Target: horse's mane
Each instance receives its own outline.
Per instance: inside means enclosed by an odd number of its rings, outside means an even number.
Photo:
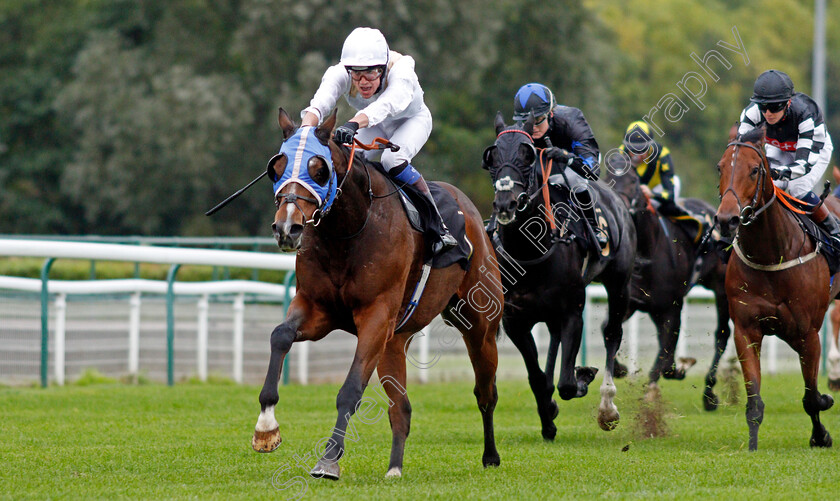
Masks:
[[[764,127],[760,127],[751,130],[744,134],[738,136],[738,141],[743,142],[756,144],[762,142],[765,137],[766,131]]]

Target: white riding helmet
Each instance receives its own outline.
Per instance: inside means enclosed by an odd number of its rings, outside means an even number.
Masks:
[[[386,40],[383,34],[377,29],[365,27],[360,27],[353,30],[347,37],[343,45],[340,63],[346,67],[364,67],[383,66],[387,65],[389,56],[389,48]]]

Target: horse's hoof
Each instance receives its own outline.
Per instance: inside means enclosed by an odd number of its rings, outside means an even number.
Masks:
[[[485,454],[482,459],[483,465],[485,468],[492,467],[496,467],[500,466],[500,458],[497,452],[493,454]]]
[[[326,461],[321,459],[311,471],[310,475],[315,478],[322,478],[332,480],[338,480],[340,477],[340,468],[337,461]]]
[[[697,359],[692,357],[680,357],[677,362],[677,366],[678,370],[683,371],[683,372],[691,368],[697,363]]]
[[[617,379],[621,379],[626,377],[630,373],[626,365],[622,364],[615,359],[614,364],[613,377]]]
[[[252,440],[252,447],[256,452],[267,453],[273,452],[279,445],[283,441],[279,433],[279,428],[274,428],[276,429],[265,432],[255,431]]]
[[[707,411],[716,411],[719,405],[719,400],[716,394],[709,389],[704,393],[703,398],[704,409]]]
[[[545,441],[552,441],[556,438],[557,428],[553,423],[549,423],[551,424],[542,427],[541,434]]]
[[[599,369],[595,367],[575,367],[575,375],[579,385],[582,383],[584,386],[588,386],[595,378]]]
[[[829,433],[825,429],[823,436],[819,438],[812,436],[810,440],[810,447],[819,447],[828,448],[832,447],[833,443],[832,439]]]
[[[832,391],[836,392],[840,391],[840,379],[829,379],[828,382],[828,388]]]
[[[599,410],[598,423],[601,429],[605,431],[610,431],[614,430],[617,426],[619,422],[620,417],[618,411],[614,409],[610,410],[605,410],[601,409],[603,410]]]
[[[399,467],[393,467],[388,470],[388,471],[385,476],[387,478],[400,478],[401,476],[401,468]]]

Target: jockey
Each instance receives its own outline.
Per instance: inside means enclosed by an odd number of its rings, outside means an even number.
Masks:
[[[642,121],[634,121],[627,127],[623,141],[619,149],[629,160],[640,179],[643,190],[655,208],[664,215],[683,215],[684,211],[676,205],[676,201],[679,194],[679,178],[674,173],[670,150],[653,139],[650,126]]]
[[[741,112],[738,132],[742,135],[762,125],[766,127],[765,150],[775,185],[797,198],[815,206],[820,202],[819,197],[812,191],[826,171],[833,149],[831,138],[825,126],[821,112],[812,98],[800,92],[794,92],[793,82],[787,74],[777,70],[767,70],[756,79],[751,103]],[[834,241],[835,247],[840,248],[840,227],[835,217],[831,215],[823,203],[811,213],[811,219],[828,231]]]
[[[402,183],[412,185],[425,196],[438,221],[430,221],[439,237],[432,245],[433,254],[440,254],[458,245],[443,221],[427,184],[422,176],[410,162],[429,138],[433,124],[431,114],[423,99],[423,92],[414,69],[416,64],[413,58],[390,50],[383,34],[377,29],[361,27],[353,30],[344,41],[340,62],[326,70],[319,87],[307,108],[301,112],[302,126],[316,126],[328,115],[342,95],[357,112],[355,116],[334,131],[333,140],[340,144],[350,144],[356,136],[361,142],[368,143],[378,136],[387,139],[400,147],[399,151],[371,150],[365,154],[371,156],[381,153],[381,163],[390,176]]]
[[[577,108],[557,104],[553,93],[547,86],[537,83],[529,83],[519,89],[514,98],[514,120],[520,122],[525,121],[532,112],[535,119],[532,137],[537,148],[546,148],[545,156],[563,167],[564,173],[575,201],[589,221],[600,246],[604,248],[608,242],[607,235],[599,229],[595,215],[595,205],[589,191],[589,180],[597,180],[600,175],[600,154],[598,144],[590,127],[581,110]]]

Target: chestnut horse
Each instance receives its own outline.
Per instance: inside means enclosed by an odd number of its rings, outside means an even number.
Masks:
[[[696,283],[714,293],[717,317],[717,324],[714,332],[715,342],[713,359],[705,378],[703,397],[704,409],[711,411],[717,409],[719,400],[714,391],[719,363],[730,337],[729,308],[724,286],[726,266],[707,240],[700,249],[696,240],[710,236],[689,234],[676,223],[657,213],[642,190],[640,178],[624,156],[609,156],[607,162],[608,181],[620,196],[630,212],[636,227],[638,244],[636,266],[631,283],[631,301],[625,320],[636,311],[647,312],[657,328],[659,351],[649,374],[649,385],[655,386],[660,377],[679,380],[684,379],[686,370],[695,363],[695,359],[675,359],[675,352],[680,333],[681,317],[685,297]],[[702,214],[712,221],[716,209],[701,199],[690,198],[681,202],[698,214]]]
[[[489,171],[495,188],[494,209],[499,223],[497,253],[502,264],[506,304],[503,315],[504,330],[524,358],[530,386],[536,400],[543,439],[554,440],[557,429],[553,422],[560,410],[552,397],[554,390],[554,368],[558,347],[562,345],[560,372],[556,390],[563,400],[584,397],[598,369],[574,366],[582,340],[583,316],[587,285],[594,280],[602,282],[608,293],[608,314],[602,330],[607,353],[598,414],[598,425],[605,430],[612,430],[619,422],[619,413],[614,401],[616,389],[613,379],[615,371],[615,356],[622,338],[622,322],[630,297],[629,286],[636,249],[636,234],[630,215],[616,194],[601,182],[591,182],[592,198],[600,203],[602,215],[615,221],[610,245],[599,254],[580,244],[582,239],[534,230],[546,226],[546,218],[555,218],[556,225],[565,227],[579,217],[570,207],[557,187],[548,187],[531,135],[534,124],[533,116],[526,120],[523,127],[506,125],[500,113],[495,120],[497,140],[484,151],[483,167]],[[540,368],[537,350],[531,331],[536,322],[545,322],[551,336],[545,371]],[[551,207],[551,216],[546,215],[546,207]]]
[[[456,188],[440,183],[456,200],[465,218],[466,233],[474,248],[468,272],[458,264],[430,271],[425,291],[407,322],[397,328],[421,276],[425,244],[420,233],[412,229],[397,194],[394,183],[360,155],[329,140],[337,117],[335,111],[318,127],[297,127],[282,108],[278,117],[285,141],[297,145],[291,155],[277,154],[268,164],[269,175],[277,181],[287,169],[294,169],[293,180],[277,188],[275,202],[277,209],[272,229],[282,250],[297,250],[296,266],[297,290],[284,321],[271,332],[271,353],[266,379],[259,397],[261,412],[251,444],[256,451],[271,452],[282,442],[273,410],[279,401],[278,382],[285,356],[294,342],[317,341],[338,328],[358,336],[356,351],[348,375],[336,398],[338,417],[322,456],[312,469],[311,476],[338,479],[340,474],[338,461],[345,451],[344,441],[351,415],[358,411],[360,422],[370,422],[371,399],[362,397],[375,368],[390,401],[388,411],[393,439],[387,476],[401,476],[405,443],[409,433],[411,409],[406,392],[406,351],[413,335],[440,314],[461,331],[476,375],[474,391],[483,422],[484,436],[483,466],[497,466],[500,462],[494,439],[493,416],[497,400],[495,377],[497,362],[496,339],[503,299],[492,245],[484,231],[481,216],[470,200]],[[337,182],[339,187],[321,200],[313,199],[313,192]],[[307,175],[312,184],[301,181]]]
[[[834,280],[831,287],[827,261],[817,254],[817,246],[802,229],[795,216],[778,203],[780,191],[773,182],[768,161],[764,151],[764,129],[757,129],[735,139],[733,136],[717,166],[720,176],[720,190],[721,202],[716,215],[723,237],[733,238],[733,252],[727,264],[726,287],[734,328],[734,339],[744,378],[747,396],[746,419],[749,431],[749,450],[757,450],[759,427],[763,419],[764,405],[761,396],[760,350],[764,336],[775,335],[786,342],[798,353],[805,386],[803,405],[812,422],[811,446],[831,447],[831,437],[820,421],[819,413],[833,406],[833,398],[818,391],[818,374],[820,366],[820,330],[829,302],[837,293],[840,280]]]

